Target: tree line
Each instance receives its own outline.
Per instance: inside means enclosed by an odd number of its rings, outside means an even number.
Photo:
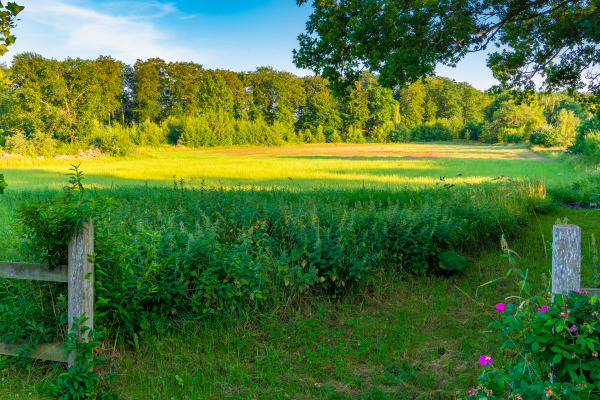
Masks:
[[[101,56],[94,60],[68,59],[61,61],[45,58],[33,52],[15,55],[11,66],[2,70],[10,79],[0,90],[0,145],[14,153],[33,153],[49,155],[94,145],[114,154],[124,154],[133,146],[153,146],[171,143],[193,147],[241,145],[279,145],[285,143],[354,142],[394,142],[463,139],[482,140],[489,142],[520,142],[529,140],[543,145],[569,145],[575,138],[577,126],[591,117],[593,110],[585,101],[586,96],[575,99],[563,93],[535,94],[523,102],[506,92],[497,94],[482,92],[465,83],[456,82],[450,79],[429,77],[402,88],[389,89],[380,85],[375,75],[365,71],[352,85],[347,96],[338,96],[330,88],[327,80],[319,76],[300,77],[268,67],[261,67],[248,73],[206,69],[194,62],[167,62],[158,58],[139,60],[132,66],[107,56]]]

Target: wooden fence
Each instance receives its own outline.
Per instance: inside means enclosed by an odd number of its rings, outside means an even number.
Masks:
[[[572,290],[584,290],[590,295],[600,294],[600,288],[581,288],[581,230],[579,226],[570,224],[564,225],[555,225],[553,228],[553,236],[552,281],[552,294],[571,291]]]
[[[68,332],[72,331],[74,318],[80,319],[84,314],[87,320],[83,325],[93,329],[94,313],[94,272],[93,263],[89,259],[94,250],[94,231],[93,222],[89,221],[71,237],[68,248],[68,265],[56,267],[51,270],[49,264],[41,264],[6,262],[0,261],[0,278],[61,282],[68,283]],[[38,344],[28,356],[37,359],[64,362],[73,365],[75,354],[67,356],[61,344]],[[17,355],[16,350],[25,343],[10,343],[0,342],[0,354],[9,355]],[[81,336],[87,341],[88,331]]]

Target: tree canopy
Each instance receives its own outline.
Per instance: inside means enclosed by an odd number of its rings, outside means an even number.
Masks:
[[[380,73],[379,82],[388,87],[410,83],[433,74],[437,64],[453,66],[469,52],[485,50],[491,43],[499,49],[488,57],[488,64],[494,75],[502,84],[518,88],[533,88],[532,77],[537,74],[544,78],[546,87],[553,90],[577,88],[599,93],[600,86],[600,0],[445,0],[437,1],[415,0],[312,0],[313,11],[306,25],[306,32],[299,36],[299,49],[294,51],[294,61],[297,67],[311,69],[329,80],[337,91],[346,90],[352,82],[358,80],[364,69]],[[299,6],[310,0],[297,0]]]

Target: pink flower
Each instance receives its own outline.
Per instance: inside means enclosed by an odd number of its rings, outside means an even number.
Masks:
[[[476,390],[472,389],[473,390],[470,390],[469,394],[471,395],[475,395],[477,393]]]
[[[479,361],[481,365],[487,365],[487,364],[491,365],[492,363],[492,359],[491,355],[485,355],[479,357]]]
[[[507,306],[505,305],[507,304],[501,303],[497,303],[496,306],[495,306],[498,312],[501,313],[505,310]]]
[[[540,313],[548,310],[550,308],[547,306],[542,306],[542,307],[538,309],[539,314]]]
[[[574,291],[581,294],[584,294],[584,291],[577,289]]]

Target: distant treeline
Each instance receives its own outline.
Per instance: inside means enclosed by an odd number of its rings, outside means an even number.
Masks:
[[[326,80],[318,76],[301,77],[263,66],[251,72],[238,73],[226,70],[210,70],[191,62],[166,62],[157,58],[138,60],[132,67],[110,57],[102,56],[95,60],[70,59],[59,61],[31,53],[23,53],[14,57],[11,68],[2,71],[10,80],[1,87],[0,108],[0,146],[13,153],[50,155],[95,145],[112,154],[125,154],[132,146],[155,146],[170,143],[194,147],[242,145],[272,146],[286,143],[355,142],[397,142],[466,139],[490,142],[530,142],[543,145],[570,145],[575,141],[578,127],[591,123],[594,111],[588,96],[580,95],[577,100],[562,93],[536,94],[521,103],[508,93],[492,94],[481,92],[466,83],[459,83],[446,78],[429,78],[395,90],[381,87],[373,74],[365,72],[346,98],[337,98],[328,87]]]

